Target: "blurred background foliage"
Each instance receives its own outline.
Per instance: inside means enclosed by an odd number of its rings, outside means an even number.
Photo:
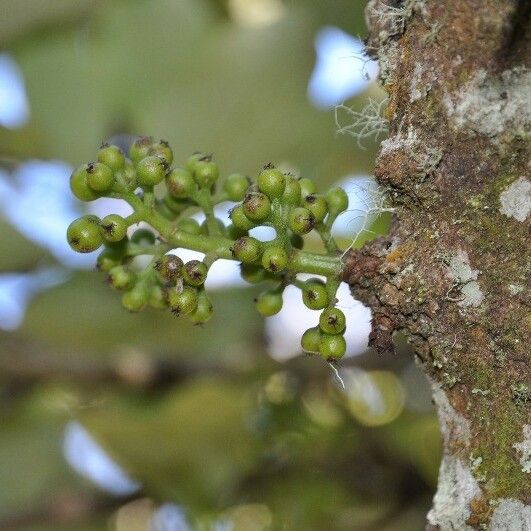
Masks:
[[[363,1],[335,0],[0,0],[0,397],[0,529],[49,530],[303,530],[421,530],[436,478],[440,451],[439,434],[426,385],[404,344],[395,357],[382,358],[366,350],[369,313],[346,296],[354,345],[341,373],[347,389],[342,390],[325,362],[303,356],[278,337],[299,336],[304,313],[299,301],[292,303],[282,318],[265,323],[252,308],[256,291],[234,281],[234,274],[220,271],[212,293],[216,316],[202,329],[153,310],[134,316],[122,311],[118,298],[91,269],[95,257],[76,262],[63,243],[67,224],[85,208],[67,194],[70,168],[93,158],[100,141],[114,137],[126,144],[131,135],[152,134],[169,140],[179,161],[198,149],[214,153],[223,171],[254,174],[265,161],[275,161],[313,178],[324,188],[341,179],[348,183],[370,176],[378,141],[367,141],[361,150],[352,137],[335,135],[333,98],[361,110],[368,98],[383,98],[355,50],[356,36],[364,34]],[[345,245],[351,243],[360,228],[354,209],[339,235]],[[389,220],[370,217],[372,232],[363,232],[354,244],[384,229]],[[319,61],[336,52],[336,67],[318,77]],[[326,47],[324,34],[352,44],[351,51]],[[98,214],[117,207],[99,199],[95,208]],[[362,194],[362,207],[372,196],[359,186],[349,191]]]

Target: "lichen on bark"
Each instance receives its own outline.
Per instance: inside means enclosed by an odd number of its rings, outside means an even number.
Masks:
[[[430,529],[531,529],[531,479],[526,467],[526,428],[531,422],[531,404],[525,392],[531,385],[530,253],[529,160],[530,107],[529,96],[531,48],[529,22],[531,2],[512,0],[372,0],[367,4],[368,50],[380,63],[380,80],[388,94],[389,138],[383,142],[374,170],[378,182],[387,192],[396,214],[390,234],[347,254],[344,278],[351,286],[353,295],[373,309],[373,328],[369,342],[381,353],[391,352],[393,332],[403,331],[414,348],[416,358],[432,382],[445,446],[437,491],[427,525]]]

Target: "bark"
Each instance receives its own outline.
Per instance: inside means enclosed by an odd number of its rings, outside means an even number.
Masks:
[[[391,233],[348,255],[344,273],[355,297],[369,305],[373,312],[371,343],[379,352],[391,351],[393,332],[403,331],[414,348],[416,358],[432,384],[444,442],[444,452],[436,495],[427,518],[427,529],[531,529],[531,474],[530,243],[531,182],[529,178],[529,147],[531,76],[526,64],[531,58],[529,22],[530,2],[513,0],[370,0],[366,13],[370,31],[367,42],[370,53],[380,61],[380,79],[388,94],[389,138],[382,143],[374,174],[397,211]]]

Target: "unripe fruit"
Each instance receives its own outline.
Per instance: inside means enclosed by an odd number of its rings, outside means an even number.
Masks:
[[[248,231],[246,230],[241,229],[237,227],[233,224],[231,223],[229,226],[225,227],[225,232],[228,238],[232,240],[236,240],[248,234]]]
[[[320,222],[324,220],[328,211],[326,200],[321,196],[315,194],[311,194],[306,196],[303,200],[303,206],[309,210],[313,215],[316,222]]]
[[[266,277],[266,272],[262,267],[251,264],[246,264],[242,263],[240,266],[240,273],[242,278],[249,283],[254,284],[262,282]]]
[[[255,306],[258,312],[262,315],[266,317],[274,315],[278,313],[282,308],[283,303],[282,294],[275,290],[268,290],[259,294],[259,295],[255,301]]]
[[[96,250],[103,244],[103,238],[99,224],[100,220],[97,216],[87,215],[73,221],[69,226],[67,230],[67,240],[72,249],[81,253],[88,253]]]
[[[196,163],[200,160],[211,160],[211,156],[201,152],[195,152],[194,154],[187,159],[186,165],[186,169],[192,174],[193,174],[195,167]]]
[[[315,193],[316,193],[317,190],[314,182],[311,180],[307,178],[302,178],[300,179],[299,180],[299,185],[301,189],[301,199],[303,199],[308,195]]]
[[[328,361],[333,361],[337,360],[341,358],[345,355],[346,351],[346,342],[344,336],[339,334],[331,335],[323,333],[320,340],[319,345],[319,351],[321,355]]]
[[[308,233],[314,228],[315,224],[315,218],[313,214],[306,208],[300,207],[296,207],[291,210],[288,217],[288,226],[292,232],[298,235],[303,235]]]
[[[281,197],[284,192],[286,185],[286,180],[284,175],[280,170],[273,168],[266,168],[258,175],[257,183],[260,191],[267,195],[270,198],[276,198]]]
[[[102,231],[104,238],[109,242],[117,242],[123,239],[127,235],[128,223],[123,217],[116,214],[110,214],[102,219],[101,223]]]
[[[196,309],[190,315],[190,321],[195,324],[203,324],[207,322],[212,318],[213,314],[213,306],[210,300],[203,290],[198,293],[197,305]]]
[[[192,175],[189,171],[181,169],[173,169],[166,177],[166,184],[168,192],[172,197],[179,198],[188,198],[196,189],[196,184]]]
[[[97,155],[98,161],[104,164],[110,168],[113,172],[118,171],[123,169],[125,164],[125,156],[123,152],[119,147],[105,143],[100,148]]]
[[[341,334],[345,331],[346,325],[346,319],[344,313],[339,309],[334,307],[331,307],[324,309],[320,316],[319,323],[320,329],[324,332],[328,334]]]
[[[153,186],[159,183],[164,179],[166,170],[164,162],[158,156],[148,156],[138,162],[136,167],[138,182],[141,186]]]
[[[238,174],[233,174],[228,176],[223,185],[223,189],[227,196],[230,201],[238,202],[242,201],[250,184],[248,178],[242,175]]]
[[[330,212],[335,215],[339,214],[347,210],[349,201],[347,193],[341,187],[337,187],[331,189],[326,193],[325,198]]]
[[[248,231],[257,225],[247,217],[245,213],[242,205],[238,205],[232,209],[230,213],[230,218],[233,224],[238,228],[242,230]]]
[[[166,294],[163,288],[159,285],[155,285],[151,287],[149,299],[149,305],[156,309],[164,309],[168,307],[168,303],[166,298]]]
[[[201,234],[201,227],[198,221],[192,218],[182,218],[177,224],[178,229],[188,234],[197,235]]]
[[[280,246],[272,245],[274,246],[267,246],[263,253],[262,258],[262,264],[265,269],[269,271],[274,273],[282,271],[287,267],[289,258],[285,250]]]
[[[304,351],[310,353],[319,353],[319,344],[321,337],[321,333],[319,327],[316,326],[308,329],[304,332],[301,338],[301,346]]]
[[[301,201],[301,188],[298,179],[291,176],[286,176],[286,183],[284,192],[282,196],[282,202],[289,205],[294,206],[298,206]]]
[[[291,234],[290,237],[290,241],[293,248],[301,250],[304,246],[304,240],[301,235],[295,234]]]
[[[302,291],[302,296],[304,304],[309,308],[313,310],[319,310],[325,308],[329,303],[329,298],[325,286],[318,280],[314,279],[310,279],[306,281]]]
[[[183,278],[186,283],[191,286],[198,287],[202,285],[205,281],[207,277],[208,272],[208,268],[205,263],[198,260],[191,260],[184,265],[183,272]]]
[[[112,170],[107,166],[99,162],[94,163],[89,163],[86,170],[87,174],[87,183],[89,187],[97,192],[105,192],[111,189],[114,183],[114,176]]]
[[[251,221],[260,222],[268,218],[271,212],[271,204],[269,199],[265,194],[258,192],[251,192],[246,195],[242,205],[245,214]]]
[[[219,171],[218,167],[214,162],[206,160],[198,160],[194,166],[193,177],[196,183],[201,187],[206,188],[210,188],[217,180],[219,176]]]
[[[167,293],[168,302],[172,312],[177,316],[189,314],[196,310],[198,303],[197,289],[187,286],[186,286],[180,291],[174,288],[170,288]]]
[[[173,153],[170,147],[168,142],[164,140],[160,140],[159,142],[153,144],[149,152],[149,155],[153,155],[159,157],[163,162],[166,168],[169,168],[173,161]]]
[[[131,312],[138,312],[145,308],[149,301],[150,293],[147,287],[144,283],[138,283],[134,288],[129,291],[125,292],[122,297],[122,306],[127,310]]]
[[[225,225],[222,220],[218,218],[214,218],[219,232],[220,233],[224,235],[226,233],[226,229]],[[209,229],[208,222],[205,218],[201,224],[201,234],[206,235],[206,236],[210,235],[210,231]]]
[[[129,155],[131,160],[135,166],[143,159],[148,156],[151,149],[153,145],[153,137],[149,136],[141,136],[135,140],[131,146],[129,151]]]
[[[136,170],[135,169],[132,162],[128,159],[125,159],[125,163],[123,169],[116,171],[115,175],[116,179],[115,187],[118,182],[122,181],[127,191],[134,191],[138,186]]]
[[[130,239],[131,242],[139,245],[146,246],[150,246],[154,244],[156,240],[154,233],[148,229],[140,228],[135,231],[132,235]]]
[[[70,188],[75,197],[82,201],[92,201],[101,196],[99,194],[88,186],[88,176],[87,171],[88,165],[84,164],[72,172],[70,179]]]
[[[113,247],[107,247],[98,255],[97,260],[97,269],[101,271],[107,272],[114,267],[120,265],[122,261],[123,257],[123,253],[121,248],[117,248]]]
[[[135,275],[133,272],[121,265],[118,265],[109,270],[107,277],[107,282],[114,288],[120,290],[126,290],[132,287],[134,283],[135,279]]]
[[[263,245],[259,240],[249,236],[245,236],[235,241],[231,250],[234,257],[244,263],[252,263],[258,261],[261,257]]]
[[[175,284],[177,280],[182,277],[184,264],[181,258],[172,254],[167,254],[155,263],[155,269],[158,273],[160,278],[164,283]]]

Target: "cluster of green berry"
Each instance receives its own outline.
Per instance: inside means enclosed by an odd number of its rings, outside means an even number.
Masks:
[[[314,310],[322,310],[318,326],[305,331],[301,342],[303,349],[311,353],[319,353],[329,361],[340,359],[345,353],[345,316],[335,305],[342,267],[339,251],[330,230],[338,215],[348,208],[348,197],[342,188],[333,188],[323,195],[318,194],[313,181],[284,173],[270,164],[265,165],[255,182],[241,174],[230,174],[218,188],[219,170],[210,155],[196,153],[189,158],[183,168],[173,168],[173,152],[166,141],[155,142],[151,137],[140,137],[130,146],[129,159],[117,146],[105,144],[99,150],[97,160],[79,167],[72,173],[70,181],[72,191],[79,200],[91,201],[101,197],[122,198],[132,206],[134,212],[128,217],[111,214],[101,219],[90,214],[73,221],[67,231],[68,242],[75,251],[86,253],[104,247],[97,259],[98,268],[106,272],[110,285],[124,291],[121,304],[130,311],[139,311],[149,305],[156,308],[168,308],[176,315],[187,315],[195,324],[206,323],[212,315],[212,305],[205,292],[204,285],[211,265],[220,258],[240,261],[242,278],[251,283],[272,281],[273,287],[261,293],[256,300],[256,308],[263,316],[272,316],[282,309],[284,289],[291,284],[300,288],[304,305]],[[318,254],[304,251],[304,236],[313,231],[320,235],[326,253]],[[237,204],[229,212],[231,224],[227,226],[214,215],[214,206],[226,200]],[[193,260],[185,263],[170,251],[178,248],[191,249],[205,254],[203,261]],[[263,242],[248,234],[258,226],[273,227],[277,236],[271,241]],[[325,276],[326,283],[317,277],[304,281],[296,277],[300,272]],[[128,237],[129,227],[145,221],[155,232],[141,227]],[[148,266],[139,269],[137,256],[151,256]],[[204,211],[205,219],[201,225],[191,214],[198,210]]]

